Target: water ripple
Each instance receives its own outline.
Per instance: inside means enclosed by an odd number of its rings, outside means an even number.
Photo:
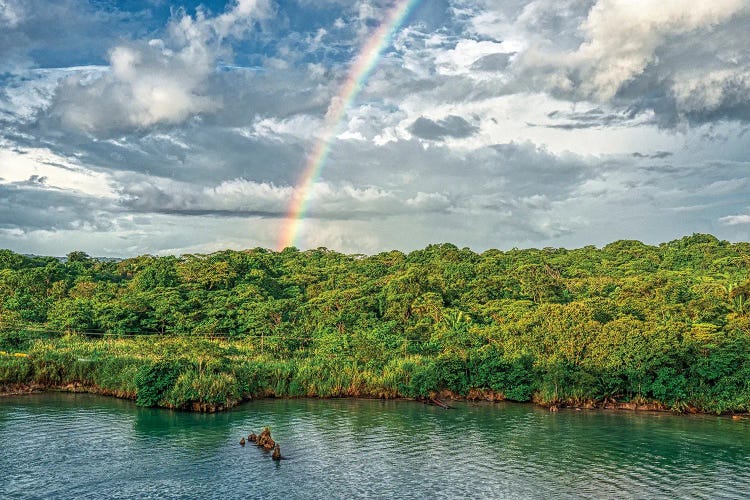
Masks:
[[[750,425],[746,422],[706,416],[691,417],[599,411],[563,411],[553,414],[529,405],[500,404],[492,405],[457,404],[449,411],[412,402],[332,400],[272,400],[252,402],[222,414],[205,415],[138,408],[129,402],[87,395],[47,394],[0,399],[0,498],[121,498],[144,497],[175,498],[455,498],[459,497],[494,498],[552,497],[557,498],[744,498],[750,494]],[[274,464],[269,455],[253,446],[239,447],[238,439],[269,425],[287,460]]]

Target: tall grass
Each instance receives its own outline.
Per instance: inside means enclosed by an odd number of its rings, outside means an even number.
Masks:
[[[597,371],[565,362],[542,362],[528,355],[509,357],[493,349],[448,353],[432,356],[414,354],[392,358],[380,365],[363,365],[353,358],[303,356],[284,358],[258,354],[253,347],[240,341],[187,340],[178,338],[93,340],[74,335],[57,339],[37,340],[29,345],[27,358],[0,354],[0,388],[20,384],[36,384],[43,387],[63,388],[72,384],[77,387],[134,399],[139,405],[210,411],[230,407],[245,399],[267,397],[373,397],[377,398],[424,397],[446,389],[457,395],[467,395],[474,389],[492,391],[494,395],[517,401],[534,401],[545,404],[580,404],[606,400],[616,393],[621,400],[656,401],[677,409],[692,407],[709,413],[750,411],[750,365],[747,361],[747,353],[737,346],[728,346],[721,350],[699,353],[699,361],[680,371],[663,365],[637,373],[601,369]],[[738,339],[744,348],[748,341]]]

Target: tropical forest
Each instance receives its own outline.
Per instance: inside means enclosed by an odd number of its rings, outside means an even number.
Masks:
[[[393,251],[370,255],[348,255],[321,248],[304,251],[291,247],[279,252],[263,249],[169,256],[146,255],[125,259],[98,259],[77,251],[62,257],[29,256],[2,249],[0,260],[0,391],[35,388],[93,392],[134,399],[138,405],[209,411],[221,410],[248,399],[309,397],[428,398],[440,393],[443,397],[531,402],[548,406],[592,407],[617,403],[687,412],[728,413],[750,411],[750,243],[730,243],[706,234],[696,234],[656,246],[624,239],[602,247],[489,250],[479,253],[444,243],[407,253]]]

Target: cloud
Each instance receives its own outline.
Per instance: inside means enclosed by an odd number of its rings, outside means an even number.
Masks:
[[[482,65],[495,63],[505,57],[509,58],[511,54],[505,53],[506,48],[505,44],[487,40],[479,41],[464,39],[458,41],[452,49],[440,51],[435,59],[436,67],[439,74],[448,75],[454,75],[459,74],[470,75],[476,64]]]
[[[14,184],[19,186],[34,180],[37,185],[41,179],[45,180],[42,184],[50,188],[77,195],[107,199],[115,199],[115,194],[112,189],[111,180],[107,174],[93,171],[72,159],[68,159],[56,154],[45,148],[6,148],[7,144],[0,140],[0,173],[2,177],[0,184]]]
[[[239,179],[224,182],[215,186],[208,187],[149,176],[138,175],[120,176],[120,192],[124,205],[131,210],[144,213],[156,213],[192,215],[255,215],[276,216],[283,214],[294,190],[289,187],[277,187],[272,184],[260,183]]]
[[[733,215],[722,217],[718,220],[723,224],[730,226],[734,226],[741,225],[750,224],[750,215],[746,214],[742,214],[740,215]]]
[[[666,151],[657,151],[651,154],[636,152],[631,155],[636,158],[657,159],[662,159],[667,158],[673,156],[673,153]]]
[[[642,75],[650,64],[660,65],[656,51],[681,34],[717,29],[748,7],[743,0],[720,0],[695,4],[688,9],[682,0],[667,0],[657,3],[646,0],[597,0],[590,8],[585,18],[578,18],[579,12],[566,10],[567,5],[555,6],[544,0],[529,3],[516,21],[517,28],[529,29],[556,13],[562,16],[570,16],[579,23],[577,28],[581,41],[575,48],[552,45],[551,40],[527,33],[528,46],[516,58],[522,75],[535,79],[546,89],[561,95],[567,95],[581,100],[588,99],[603,102],[613,99],[625,84]]]
[[[7,73],[12,74],[31,68],[66,67],[84,65],[97,65],[103,62],[108,48],[138,29],[145,20],[142,11],[129,12],[116,7],[101,9],[101,3],[88,0],[57,0],[53,2],[45,0],[0,0],[0,75]]]
[[[0,89],[0,122],[5,122],[10,125],[27,124],[36,120],[49,106],[54,97],[61,80],[74,74],[83,80],[97,78],[108,69],[104,66],[82,66],[80,67],[56,68],[38,68],[21,71],[17,70],[12,74],[6,76]]]
[[[417,209],[423,210],[427,209],[428,210],[443,211],[451,208],[451,201],[444,193],[425,193],[420,191],[412,198],[406,200],[406,204]]]
[[[657,242],[697,231],[715,232],[721,238],[746,238],[747,174],[750,57],[745,46],[750,13],[727,0],[679,10],[671,0],[664,3],[599,0],[438,0],[421,3],[381,58],[342,121],[324,167],[311,190],[298,247],[326,246],[350,252],[416,248],[440,240],[476,248],[600,244],[622,237]],[[102,2],[0,0],[20,14],[0,18],[0,244],[24,251],[57,253],[73,244],[100,256],[273,246],[332,97],[337,95],[354,56],[373,31],[392,0],[338,0],[234,3],[216,15],[203,8],[169,13],[166,5],[124,3],[102,10]],[[60,40],[53,36],[54,17],[60,18]]]
[[[41,179],[32,177],[27,181],[9,184],[0,184],[0,230],[13,231],[19,234],[41,229],[48,230],[85,229],[96,231],[112,229],[111,214],[117,209],[98,198],[72,192],[46,187]]]
[[[586,40],[564,62],[579,70],[578,81],[567,80],[570,84],[577,86],[581,95],[599,100],[607,100],[613,98],[624,84],[643,72],[648,64],[654,62],[656,50],[671,37],[685,33],[714,27],[727,21],[748,6],[744,0],[721,0],[693,3],[688,8],[682,0],[664,0],[655,3],[648,0],[598,0],[581,26]]]
[[[676,108],[691,120],[703,122],[726,116],[750,122],[750,66],[735,68],[689,74],[678,80],[672,85]]]
[[[440,120],[434,121],[425,117],[420,117],[407,129],[414,135],[421,138],[431,140],[440,140],[448,137],[463,138],[468,137],[476,133],[480,129],[476,126],[471,124],[461,117],[452,115]]]
[[[476,60],[471,64],[470,69],[474,71],[497,72],[505,70],[510,62],[514,53],[496,53],[484,56]]]
[[[220,217],[254,216],[273,218],[287,217],[289,203],[303,194],[291,186],[280,186],[238,178],[212,186],[204,186],[145,176],[119,176],[122,206],[134,212],[190,216],[205,215]],[[315,219],[344,220],[356,218],[367,219],[377,216],[384,217],[411,212],[416,208],[424,212],[447,210],[448,199],[440,193],[418,193],[413,199],[406,194],[375,187],[357,187],[345,182],[316,182],[306,194],[307,216]]]
[[[265,2],[254,0],[239,0],[226,12],[215,17],[208,17],[199,9],[194,18],[180,9],[168,25],[168,39],[153,39],[148,42],[135,42],[115,47],[109,53],[110,72],[93,81],[73,75],[63,80],[49,109],[50,116],[58,118],[64,125],[98,135],[112,131],[148,127],[157,124],[178,124],[197,114],[214,111],[222,106],[221,96],[207,95],[208,78],[214,73],[217,62],[226,51],[221,42],[227,36],[239,37],[252,26],[252,22],[266,13]]]
[[[7,28],[13,28],[17,26],[25,16],[25,13],[21,4],[13,0],[0,0],[0,26]]]
[[[646,110],[654,112],[661,127],[674,127],[682,123],[700,124],[723,118],[750,121],[750,57],[744,47],[744,34],[750,21],[750,4],[745,0],[721,0],[686,4],[683,0],[654,2],[647,0],[535,0],[499,5],[494,2],[484,2],[467,9],[469,19],[467,30],[473,35],[501,40],[499,54],[476,60],[471,68],[484,78],[493,78],[497,93],[515,93],[529,89],[549,93],[560,99],[613,105],[634,112]],[[479,42],[461,39],[455,48],[476,46]]]
[[[569,112],[557,110],[547,113],[545,122],[539,123],[529,123],[528,126],[556,129],[569,130],[599,128],[604,129],[610,129],[616,127],[624,127],[640,125],[644,123],[643,116],[639,116],[634,110],[630,110],[618,112],[606,111],[599,106],[583,111],[575,111]]]

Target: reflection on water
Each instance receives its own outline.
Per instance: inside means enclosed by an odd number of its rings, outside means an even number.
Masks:
[[[198,414],[138,408],[131,402],[89,395],[45,394],[0,399],[0,498],[86,497],[90,498],[148,496],[171,497],[345,498],[366,496],[410,498],[437,497],[646,497],[743,497],[750,494],[750,422],[710,416],[676,416],[665,414],[593,411],[561,411],[555,414],[526,404],[457,404],[449,411],[417,403],[398,401],[310,400],[267,400],[248,403],[223,414]],[[240,448],[238,438],[269,425],[287,460],[275,464],[268,454],[251,445]]]

